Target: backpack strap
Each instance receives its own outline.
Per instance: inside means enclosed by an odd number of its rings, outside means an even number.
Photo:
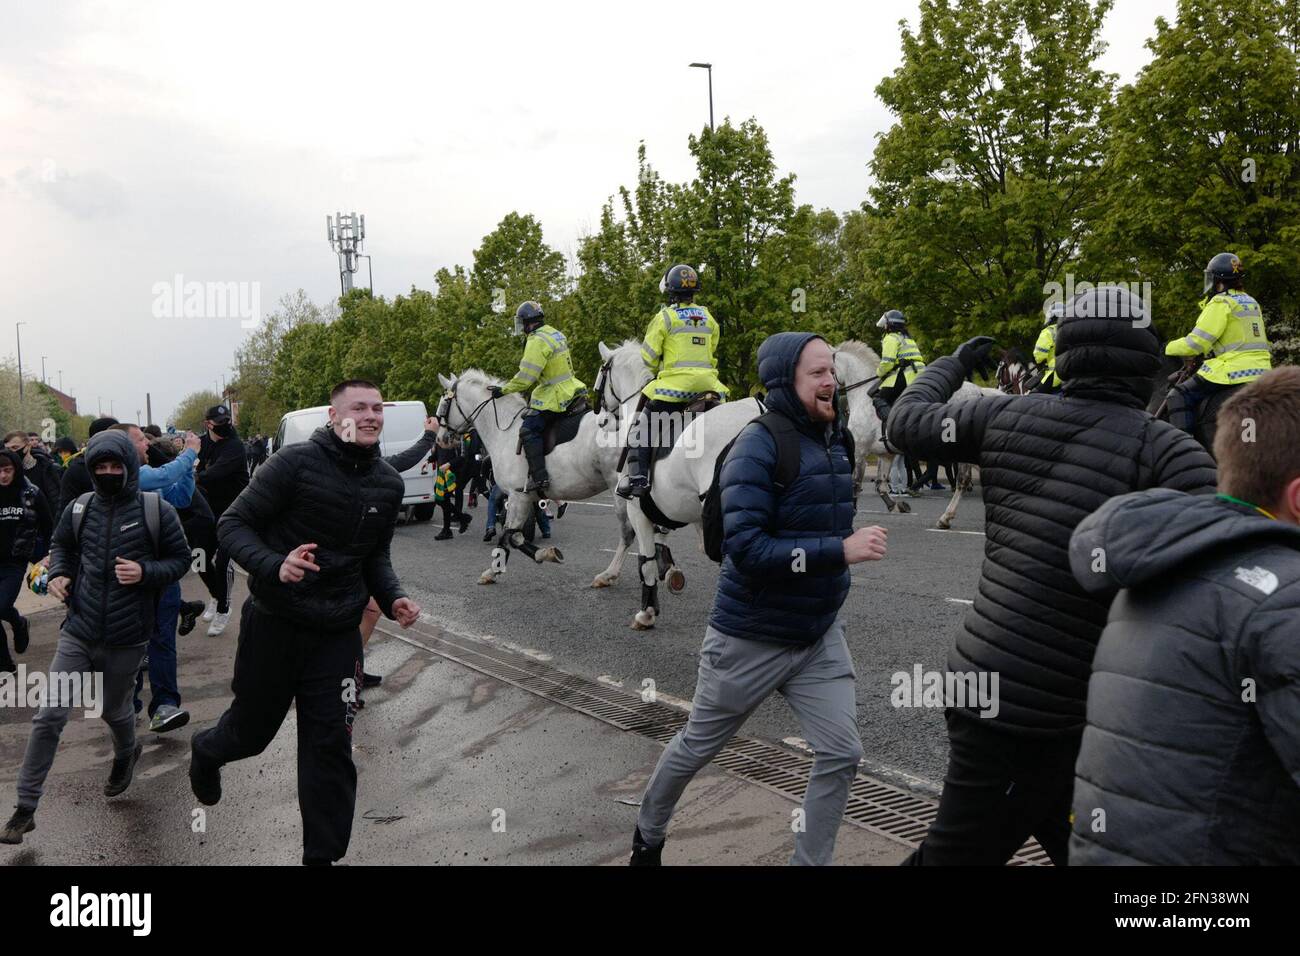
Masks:
[[[80,537],[80,531],[88,505],[95,492],[84,492],[74,500],[72,508],[72,532],[74,540],[79,543]]]
[[[799,432],[792,421],[785,415],[775,411],[769,411],[755,419],[768,430],[775,440],[777,448],[777,459],[773,479],[778,490],[783,491],[789,488],[798,477],[800,466]]]

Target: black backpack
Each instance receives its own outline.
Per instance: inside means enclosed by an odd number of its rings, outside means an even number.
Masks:
[[[762,425],[772,434],[777,446],[777,456],[773,479],[777,491],[782,494],[797,480],[800,470],[799,432],[792,421],[784,414],[769,410],[752,421]],[[721,563],[723,555],[723,522],[720,483],[721,472],[736,439],[732,439],[724,448],[716,460],[711,484],[708,491],[702,496],[702,531],[705,551],[710,560]],[[852,436],[845,427],[842,434],[851,466],[854,461],[854,445]]]

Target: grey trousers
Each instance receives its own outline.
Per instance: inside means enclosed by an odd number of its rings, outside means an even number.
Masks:
[[[103,672],[102,719],[108,723],[113,738],[115,758],[127,757],[135,748],[135,716],[133,702],[136,675],[148,649],[147,642],[128,647],[111,647],[93,644],[61,632],[50,669],[54,674]],[[52,765],[60,738],[71,712],[68,701],[52,701],[50,706],[41,707],[36,714],[17,784],[17,806],[34,810],[42,794],[45,780]]]
[[[642,837],[651,844],[663,842],[674,807],[694,775],[712,759],[739,730],[751,713],[775,691],[780,691],[799,718],[805,738],[815,751],[815,760],[803,807],[803,827],[795,829],[795,850],[791,863],[801,865],[829,865],[855,771],[863,753],[858,731],[855,692],[856,674],[846,645],[842,623],[838,619],[820,640],[804,648],[732,637],[708,627],[701,650],[697,686],[688,723],[668,745],[648,783],[637,820]]]

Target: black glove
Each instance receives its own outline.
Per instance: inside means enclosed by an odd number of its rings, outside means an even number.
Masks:
[[[963,343],[952,355],[961,363],[968,377],[977,372],[986,376],[993,374],[996,370],[996,365],[993,361],[990,353],[995,340],[986,336],[977,336]]]
[[[489,385],[487,389],[491,398],[495,399],[502,397],[502,387],[498,385]]]

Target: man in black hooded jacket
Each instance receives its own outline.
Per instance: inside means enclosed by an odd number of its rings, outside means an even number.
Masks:
[[[929,365],[898,401],[888,421],[889,441],[916,457],[958,460],[980,465],[986,524],[986,548],[978,590],[947,662],[954,694],[945,711],[950,743],[950,757],[938,815],[910,864],[1003,864],[1033,835],[1057,865],[1065,864],[1075,758],[1083,729],[1090,664],[1106,618],[1108,602],[1086,592],[1071,574],[1068,552],[1069,535],[1084,517],[1115,495],[1157,486],[1206,495],[1214,491],[1215,463],[1191,437],[1145,412],[1160,363],[1160,346],[1141,303],[1120,287],[1098,287],[1075,295],[1059,320],[1057,374],[1064,382],[1061,394],[999,395],[954,402],[949,399],[975,369],[991,370],[988,338],[975,339]],[[982,707],[956,699],[956,686],[992,688],[996,676],[996,699]]]
[[[52,516],[56,524],[66,507],[81,494],[94,490],[94,485],[83,452],[68,459],[63,473],[57,505],[56,513]],[[118,420],[111,417],[101,417],[91,422],[87,434],[91,438],[117,424]]]
[[[49,564],[49,592],[68,604],[50,671],[54,675],[103,675],[101,715],[110,728],[114,746],[114,760],[104,795],[117,796],[129,786],[142,748],[136,743],[132,699],[136,677],[154,627],[158,591],[186,574],[191,556],[177,514],[165,500],[158,501],[159,530],[156,551],[138,484],[139,454],[125,434],[111,430],[97,434],[86,446],[85,462],[96,488],[84,505],[77,530],[74,517],[79,501],[64,511],[55,530]],[[0,835],[1,843],[21,843],[23,835],[35,828],[34,815],[63,730],[75,701],[61,697],[41,707],[36,715],[18,779],[16,811]]]

